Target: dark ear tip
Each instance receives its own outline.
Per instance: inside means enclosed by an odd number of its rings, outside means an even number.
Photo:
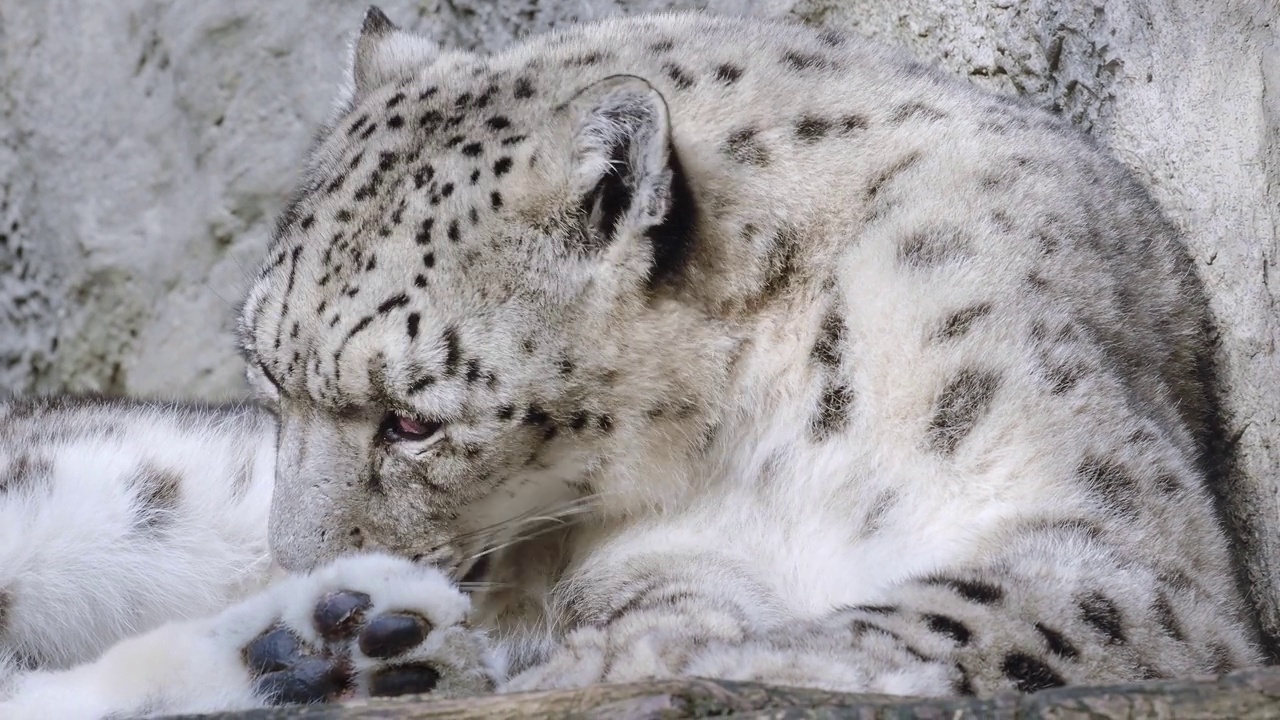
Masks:
[[[367,10],[361,28],[361,35],[368,37],[377,37],[396,30],[396,26],[392,22],[381,9],[374,5],[370,5]]]

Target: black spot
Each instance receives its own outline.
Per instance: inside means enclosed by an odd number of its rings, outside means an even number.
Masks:
[[[1062,659],[1073,660],[1077,658],[1079,654],[1074,645],[1061,633],[1037,622],[1034,626],[1038,633],[1043,637],[1050,652]]]
[[[427,281],[424,275],[415,275],[414,282],[415,287],[421,289],[426,287]],[[424,256],[424,263],[429,269],[434,263],[434,257],[432,253],[427,253],[427,256]]]
[[[501,195],[498,191],[492,191],[490,194],[490,202],[492,210],[500,210],[503,206],[503,199]]]
[[[444,115],[439,110],[429,110],[419,117],[419,124],[428,132],[434,132],[444,123]]]
[[[945,340],[954,339],[961,337],[968,333],[974,322],[990,313],[992,308],[991,303],[980,303],[963,309],[953,313],[945,319],[938,333],[938,337]]]
[[[467,361],[467,369],[465,377],[466,382],[473,383],[481,377],[481,370],[479,360],[475,359],[471,359]]]
[[[1138,481],[1124,466],[1117,462],[1090,456],[1085,458],[1077,470],[1077,477],[1114,509],[1124,515],[1133,516],[1137,513],[1134,500],[1138,485]]]
[[[514,414],[514,407],[511,405],[504,405],[499,408],[497,412],[496,417],[501,420],[508,420],[512,418]]]
[[[430,86],[421,91],[419,95],[419,100],[425,100],[437,93],[438,88],[434,86]]]
[[[528,78],[517,78],[515,82],[513,94],[516,99],[526,99],[532,97],[535,93],[532,83]]]
[[[935,404],[935,410],[927,431],[927,442],[932,449],[945,455],[953,454],[960,443],[983,418],[990,408],[999,386],[999,376],[989,371],[966,370],[959,373],[942,391]]]
[[[849,422],[849,413],[855,397],[852,388],[846,385],[833,383],[827,385],[823,390],[817,412],[810,424],[810,432],[812,439],[816,442],[822,442],[844,428]]]
[[[0,588],[0,636],[6,635],[10,618],[11,609],[13,605],[13,597],[10,591]]]
[[[890,118],[891,124],[899,124],[911,120],[936,121],[948,117],[947,113],[919,102],[911,102],[898,107]]]
[[[613,427],[613,421],[611,416],[607,414],[601,414],[597,420],[597,425],[601,431],[608,433],[612,431]]]
[[[490,118],[486,122],[486,126],[493,131],[499,131],[505,129],[510,126],[510,122],[505,116],[495,116]]]
[[[454,184],[451,182],[446,182],[441,188],[440,193],[442,197],[446,198],[450,197],[453,192],[455,188]]]
[[[1094,592],[1080,599],[1078,603],[1082,620],[1107,637],[1109,643],[1117,645],[1126,643],[1121,613],[1115,603],[1100,592]]]
[[[38,479],[47,480],[53,469],[52,463],[44,458],[39,458],[23,452],[15,457],[0,477],[0,493],[15,491],[21,488],[30,487],[32,482]]]
[[[566,62],[567,66],[585,67],[595,65],[599,63],[605,58],[605,54],[599,51],[592,51],[570,58]]]
[[[481,175],[481,171],[478,169],[474,169],[469,177],[469,183],[472,185],[476,185]]]
[[[799,71],[811,69],[832,69],[836,65],[829,59],[820,55],[808,53],[804,53],[793,50],[783,54],[783,62],[795,70]]]
[[[914,166],[920,159],[922,154],[918,151],[914,151],[905,156],[873,177],[867,186],[865,193],[868,201],[875,200],[884,187],[899,175]]]
[[[1050,394],[1055,395],[1060,395],[1070,391],[1088,374],[1088,369],[1081,363],[1065,363],[1047,366],[1045,371],[1050,383]]]
[[[839,47],[845,43],[846,39],[844,35],[837,31],[830,29],[824,29],[819,35],[820,42],[830,47]]]
[[[429,269],[434,267],[436,260],[433,252],[428,252],[424,254],[423,259],[424,266]],[[415,284],[419,287],[425,287],[425,278],[420,275],[417,277],[422,279],[422,283],[418,284],[415,278]]]
[[[398,129],[404,125],[404,118],[400,115],[396,114],[387,119],[387,126],[393,129]]]
[[[743,70],[738,66],[726,63],[718,65],[714,71],[714,77],[719,81],[727,85],[734,83],[742,76]]]
[[[1185,637],[1175,612],[1168,598],[1164,593],[1160,593],[1152,608],[1152,612],[1157,622],[1167,635],[1178,641],[1183,641]]]
[[[310,229],[314,225],[315,219],[314,214],[309,214],[300,221],[300,228],[305,231]]]
[[[434,218],[430,217],[423,219],[415,236],[416,244],[422,245],[429,244],[431,240],[431,234],[434,224]]]
[[[892,605],[857,605],[848,607],[852,610],[871,614],[884,615],[893,614],[899,612],[899,607]]]
[[[419,331],[420,319],[420,314],[415,312],[409,314],[407,317],[407,334],[411,340],[416,339]]]
[[[790,289],[797,273],[800,242],[794,231],[789,228],[782,228],[777,234],[766,258],[765,275],[760,297],[766,300],[776,297]]]
[[[502,139],[499,144],[504,147],[508,147],[520,143],[527,139],[527,135],[515,135]]]
[[[459,146],[466,141],[466,137],[459,135],[453,135],[445,141],[445,146],[451,148]]]
[[[795,126],[795,132],[797,137],[804,142],[812,143],[817,141],[824,137],[830,129],[831,125],[830,121],[825,119],[812,116],[806,116],[798,120]]]
[[[656,41],[649,44],[649,49],[658,53],[667,52],[673,49],[675,45],[673,40],[669,39],[665,39]]]
[[[1001,587],[983,581],[945,576],[931,576],[922,580],[923,584],[947,587],[965,599],[977,603],[987,605],[995,604],[1003,599],[1005,593]]]
[[[1014,682],[1016,688],[1022,693],[1031,693],[1050,688],[1060,687],[1066,684],[1064,679],[1046,663],[1039,659],[1025,653],[1015,651],[1006,655],[1001,666],[1004,674],[1008,679]]]
[[[459,225],[457,219],[450,221],[447,230],[447,236],[450,241],[454,242],[458,242],[460,237]]]
[[[573,373],[575,367],[572,361],[567,357],[563,357],[557,362],[558,371],[561,376],[567,376]]]
[[[665,73],[675,84],[678,89],[684,90],[693,86],[695,82],[693,77],[688,74],[684,69],[672,63],[666,63],[663,67]]]
[[[392,109],[394,108],[406,99],[406,95],[402,92],[398,92],[388,99],[385,105],[385,109]]]
[[[431,181],[434,177],[435,173],[433,166],[429,165],[425,165],[413,174],[413,178],[415,185],[415,189],[422,189],[426,183]]]
[[[590,416],[586,411],[580,410],[577,411],[571,416],[569,425],[573,430],[578,431],[586,427],[589,421]]]
[[[527,408],[522,420],[523,423],[533,426],[545,427],[551,425],[555,425],[550,416],[544,409],[537,405],[531,405]]]
[[[1224,675],[1232,671],[1236,668],[1236,664],[1232,658],[1232,654],[1229,648],[1222,644],[1214,643],[1209,648],[1209,673],[1216,676]]]
[[[812,350],[812,356],[820,363],[831,368],[837,367],[841,362],[840,347],[845,331],[845,326],[843,318],[835,312],[828,312],[824,317],[819,333]]]
[[[409,298],[407,294],[401,293],[387,299],[378,306],[376,314],[383,315],[394,309],[405,306],[409,303]]]
[[[335,218],[338,222],[343,223],[349,222],[352,218],[352,214],[349,210],[343,209],[336,212]]]
[[[951,637],[958,645],[963,646],[968,644],[972,637],[972,633],[968,627],[958,620],[941,614],[925,614],[923,618],[931,631]]]
[[[936,227],[916,231],[906,237],[898,248],[898,262],[908,268],[923,269],[936,267],[964,256],[967,250],[967,244],[964,239],[957,231],[948,228]]]
[[[357,334],[368,328],[373,320],[373,316],[366,316],[356,323],[348,332],[343,342],[344,348],[347,340],[348,341]],[[337,352],[341,353],[341,349]]]
[[[131,481],[138,503],[136,510],[137,516],[133,527],[139,531],[154,532],[162,529],[174,520],[180,496],[181,477],[171,470],[146,465],[141,468]]]
[[[976,692],[973,686],[970,674],[964,666],[957,663],[955,666],[957,675],[958,676],[952,684],[953,691],[956,695],[968,697],[976,696]]]
[[[503,156],[494,162],[493,169],[494,175],[499,177],[507,173],[511,168],[513,164],[511,158]]]
[[[849,133],[868,129],[870,125],[868,120],[862,116],[854,114],[850,114],[839,119],[839,123],[843,131]]]
[[[452,377],[457,371],[458,364],[460,363],[462,354],[459,336],[456,328],[451,326],[444,329],[443,338],[446,349],[445,368],[445,377]]]
[[[376,131],[378,127],[377,123],[372,123],[364,129],[364,131],[360,133],[360,139],[366,140]]]
[[[436,378],[431,375],[425,375],[411,383],[408,389],[408,394],[412,396],[419,393],[436,382]]]
[[[369,114],[362,114],[352,123],[347,132],[349,136],[354,135],[359,132],[370,119]]]
[[[478,142],[473,142],[463,145],[460,151],[464,156],[471,157],[476,157],[483,153],[483,149],[482,144]]]
[[[766,166],[769,161],[769,154],[767,148],[758,141],[756,129],[752,128],[744,128],[735,131],[729,135],[725,142],[724,151],[733,159],[742,163],[759,166]]]

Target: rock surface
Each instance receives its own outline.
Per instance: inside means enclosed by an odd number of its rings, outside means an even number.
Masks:
[[[232,335],[235,305],[262,250],[313,128],[325,113],[362,5],[319,0],[285,3],[138,0],[92,3],[0,1],[0,393],[71,389],[220,398],[244,393]],[[1220,325],[1220,373],[1239,461],[1228,486],[1228,510],[1236,522],[1266,627],[1274,637],[1280,627],[1280,267],[1280,11],[1268,0],[1134,0],[1124,3],[1084,0],[715,0],[679,3],[655,0],[382,0],[383,9],[396,21],[458,47],[496,49],[523,34],[605,14],[685,7],[794,18],[887,39],[982,85],[1024,93],[1071,116],[1138,172],[1187,235]]]

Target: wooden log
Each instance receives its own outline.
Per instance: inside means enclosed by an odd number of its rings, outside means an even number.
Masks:
[[[1219,678],[1198,678],[1107,686],[1081,686],[1053,689],[1030,695],[1007,694],[987,699],[961,698],[934,699],[839,693],[755,684],[692,680],[597,686],[579,690],[513,694],[442,700],[424,696],[301,707],[274,708],[184,718],[208,720],[500,720],[523,718],[627,720],[722,717],[798,720],[803,719],[884,720],[908,718],[947,720],[977,719],[1008,720],[1068,719],[1119,720],[1186,718],[1239,718],[1248,720],[1280,718],[1280,667],[1240,671]]]

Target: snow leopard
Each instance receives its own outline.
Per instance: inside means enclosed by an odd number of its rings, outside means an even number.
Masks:
[[[860,37],[784,22],[684,13],[620,17],[562,28],[492,54],[450,49],[398,27],[374,7],[364,17],[334,114],[319,133],[242,308],[239,337],[261,410],[90,401],[20,401],[4,409],[0,640],[12,666],[0,716],[78,718],[204,711],[418,693],[447,697],[687,676],[913,696],[978,696],[1231,671],[1260,662],[1257,640],[1214,505],[1212,359],[1206,298],[1178,232],[1131,173],[1066,120],[1023,99],[991,94]]]

